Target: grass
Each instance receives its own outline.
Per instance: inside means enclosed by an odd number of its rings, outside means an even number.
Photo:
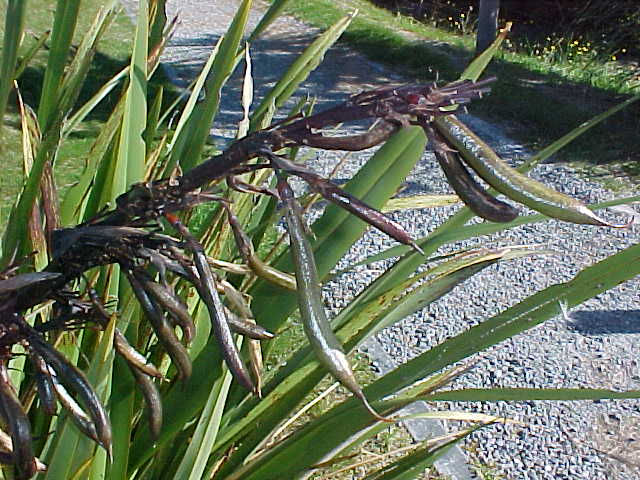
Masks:
[[[621,72],[618,63],[597,61],[587,55],[566,54],[557,58],[534,50],[529,54],[505,51],[490,66],[488,74],[498,76],[492,95],[470,107],[472,112],[504,127],[508,134],[531,149],[543,147],[578,125],[627,97],[634,88],[627,71]],[[326,28],[347,12],[358,9],[359,14],[342,37],[346,43],[373,59],[390,65],[420,79],[432,79],[437,75],[446,82],[455,79],[472,56],[474,41],[473,35],[458,35],[417,22],[413,19],[381,9],[364,0],[345,0],[338,2],[323,0],[292,0],[289,7],[291,14],[315,26]],[[617,185],[621,174],[637,182],[640,178],[639,152],[636,146],[640,122],[640,106],[634,105],[604,123],[566,148],[555,160],[570,163],[588,174],[598,172],[597,178],[602,178],[603,166],[610,185]]]
[[[134,27],[125,15],[120,14],[105,36],[95,57],[94,64],[78,102],[85,100],[114,73],[127,62]],[[20,122],[14,95],[10,99],[1,141],[2,151],[5,161],[5,173],[0,180],[0,225],[4,225],[12,202],[16,197],[22,185],[23,178],[22,167],[22,153],[20,135]],[[85,157],[92,142],[100,128],[103,113],[108,111],[106,106],[96,110],[72,135],[56,159],[55,169],[56,179],[63,190],[78,177],[82,170]],[[35,39],[52,26],[55,0],[31,0],[25,22],[25,38],[22,45],[21,52],[34,43]],[[41,49],[17,81],[25,103],[35,110],[37,109],[47,58],[47,51]],[[102,2],[95,0],[84,0],[73,43],[77,45],[82,36],[89,28]],[[1,1],[0,6],[0,30],[4,29],[6,1]]]
[[[128,63],[134,31],[134,27],[125,13],[121,12],[113,22],[100,43],[91,68],[78,101],[78,105],[89,99],[105,82]],[[118,96],[117,91],[111,94],[76,129],[63,144],[56,159],[54,168],[57,183],[61,194],[78,178],[84,167],[84,162],[90,148]],[[20,123],[15,96],[9,98],[8,112],[5,117],[0,146],[4,160],[5,173],[0,180],[0,225],[4,225],[12,203],[21,189],[23,180]],[[55,0],[30,0],[25,23],[25,37],[20,50],[22,54],[35,43],[35,39],[51,28],[56,4]],[[19,88],[24,100],[33,110],[37,110],[47,59],[47,44],[38,53],[18,79]],[[89,28],[98,10],[105,3],[98,0],[84,0],[76,30],[73,44],[77,45],[82,37]],[[0,35],[4,34],[5,13],[7,4],[6,0],[0,0]],[[156,82],[164,82],[159,76]],[[154,88],[150,86],[150,92],[155,92]]]

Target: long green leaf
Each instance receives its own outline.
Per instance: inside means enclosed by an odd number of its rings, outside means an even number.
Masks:
[[[48,131],[51,126],[52,119],[57,114],[55,110],[59,99],[60,89],[66,63],[69,55],[74,32],[78,18],[81,0],[58,0],[54,18],[54,23],[51,36],[50,49],[47,66],[43,82],[43,87],[38,110],[38,119],[43,132]]]
[[[23,171],[27,177],[33,165],[33,156],[40,139],[40,134],[34,112],[28,106],[24,104],[20,90],[16,89],[21,121],[23,160]],[[48,262],[48,256],[44,228],[39,209],[35,205],[28,220],[30,243],[36,252],[33,259],[33,264],[36,271],[40,271],[44,269]]]
[[[448,436],[449,440],[445,440],[439,445],[434,447],[430,445],[418,448],[374,473],[365,477],[365,480],[414,480],[427,469],[433,466],[434,462],[442,456],[453,446],[485,425],[481,425],[467,429]]]
[[[447,206],[461,202],[458,196],[454,194],[436,194],[434,195],[417,195],[406,197],[393,198],[388,201],[382,209],[382,211],[386,213],[390,212],[417,209],[433,208]]]
[[[362,341],[372,334],[397,322],[420,310],[438,298],[443,296],[465,280],[481,270],[500,260],[507,260],[539,254],[547,254],[552,252],[524,247],[507,247],[493,250],[482,250],[461,255],[456,257],[428,270],[424,273],[411,278],[395,287],[368,304],[358,315],[373,318],[383,318],[374,324],[374,330],[358,341]],[[333,323],[337,328],[345,324],[345,330],[357,330],[365,327],[351,317],[352,310],[345,309],[334,319]],[[419,281],[428,277],[428,280],[408,293],[408,290]]]
[[[499,50],[501,45],[505,39],[511,27],[511,22],[508,22],[505,28],[502,29],[500,33],[488,48],[472,61],[466,68],[460,77],[460,80],[464,80],[477,81],[495,55]]]
[[[112,425],[113,443],[113,462],[108,465],[106,478],[113,480],[124,480],[128,478],[128,463],[130,448],[131,433],[135,424],[134,420],[139,411],[136,407],[136,384],[133,376],[130,372],[130,368],[122,358],[117,356],[114,363],[110,408],[110,413]],[[117,326],[121,331],[126,332],[128,341],[133,345],[137,344],[138,334],[138,324],[141,316],[139,304],[133,300],[134,296],[130,288],[126,283],[122,282],[120,286],[119,303],[118,307],[119,315]]]
[[[510,401],[529,401],[533,400],[568,401],[614,399],[631,399],[640,398],[640,390],[616,391],[606,389],[584,388],[554,388],[550,389],[536,388],[495,388],[479,389],[469,388],[471,389],[442,391],[422,397],[427,401],[482,401],[487,402]]]
[[[201,414],[191,440],[174,477],[192,480],[199,480],[203,478],[203,474],[219,429],[221,418],[230,385],[232,380],[232,376],[228,370],[224,369],[223,375],[215,384]]]
[[[170,175],[178,163],[180,158],[180,152],[183,152],[186,147],[186,143],[188,140],[188,131],[185,131],[186,128],[191,129],[195,128],[192,118],[197,102],[218,52],[222,39],[220,39],[213,49],[194,84],[192,91],[184,108],[181,114],[174,132],[172,141],[167,145],[167,149],[170,153],[169,161],[165,167],[163,175],[165,177]]]
[[[273,88],[266,96],[254,112],[251,119],[250,130],[261,128],[270,109],[280,107],[307,77],[322,61],[326,52],[338,39],[351,22],[355,14],[349,14],[337,22],[314,41],[294,62],[287,70]]]
[[[2,257],[0,261],[0,269],[4,268],[15,259],[28,254],[31,250],[29,246],[28,223],[23,220],[29,217],[31,211],[37,201],[40,184],[46,165],[50,160],[58,138],[57,132],[49,131],[44,134],[40,144],[27,180],[20,194],[16,205],[12,208],[2,242]]]
[[[147,1],[139,0],[139,6],[133,51],[129,72],[129,85],[126,92],[123,118],[117,157],[111,173],[112,178],[111,189],[104,201],[113,201],[119,195],[126,191],[132,183],[143,181],[145,169],[144,161],[146,157],[146,146],[142,136],[146,126],[147,112],[146,96],[147,88],[147,60],[148,20]]]
[[[89,70],[97,48],[97,44],[114,19],[116,14],[115,5],[118,0],[110,0],[106,5],[100,8],[93,22],[88,31],[84,34],[81,42],[76,51],[70,64],[67,68],[61,80],[55,109],[57,113],[50,115],[50,120],[57,122],[62,121],[72,109],[76,102],[83,84]]]
[[[286,6],[289,0],[274,0],[270,5],[266,12],[265,12],[257,25],[247,40],[247,43],[253,43],[253,41],[261,35],[282,12]]]
[[[108,81],[100,87],[100,89],[65,122],[61,135],[64,140],[87,116],[99,104],[129,73],[129,66],[126,66]]]
[[[121,124],[124,111],[124,98],[121,98],[109,117],[90,150],[84,170],[77,183],[70,187],[63,200],[61,207],[61,221],[63,226],[76,224],[96,213],[99,209],[103,191],[110,187],[110,182],[107,178],[107,172],[112,162],[114,145],[117,141],[119,128]],[[89,201],[91,197],[93,201]]]
[[[14,78],[17,80],[19,79],[24,71],[33,59],[37,53],[41,50],[49,38],[52,31],[48,30],[36,37],[35,42],[21,57],[15,68]],[[28,0],[24,0],[23,3],[26,4]]]
[[[190,119],[190,125],[188,131],[188,142],[183,143],[184,151],[173,150],[180,160],[180,164],[184,171],[191,169],[198,163],[212,124],[219,108],[221,89],[237,65],[237,55],[249,15],[252,0],[243,0],[229,28],[220,44],[219,51],[215,58],[211,71],[206,81],[206,100],[198,105]]]
[[[535,326],[561,313],[563,304],[571,308],[619,284],[636,276],[640,271],[640,245],[634,245],[583,270],[569,282],[554,285],[547,288],[459,335],[448,340],[404,364],[401,371],[391,372],[377,380],[364,390],[368,397],[374,400],[406,387],[424,377]]]
[[[511,229],[522,225],[545,222],[552,219],[542,214],[532,214],[521,216],[510,222],[502,223],[486,222],[478,224],[473,224],[464,226],[457,229],[450,229],[441,233],[436,236],[425,237],[416,241],[420,244],[426,241],[430,237],[432,242],[437,242],[441,245],[458,242],[466,239],[490,235]],[[364,265],[401,256],[410,252],[411,248],[404,245],[397,245],[377,254],[372,255],[361,261],[353,265],[353,267]],[[598,210],[614,206],[629,204],[635,202],[640,202],[640,196],[632,196],[588,205],[591,210]]]
[[[135,394],[136,386],[133,378],[125,361],[119,357],[115,359],[110,412],[113,434],[113,449],[114,461],[108,468],[108,479],[113,480],[127,479],[128,461],[130,449],[129,445],[133,419],[135,415]]]
[[[352,400],[348,400],[313,420],[274,447],[261,453],[228,475],[220,477],[229,480],[241,480],[271,478],[306,478],[313,471],[314,465],[328,461],[336,455],[344,453],[355,436],[366,438],[370,428],[375,429],[375,421],[360,404],[356,406]],[[380,401],[376,407],[388,415],[416,400],[414,399]],[[458,434],[453,434],[452,438],[457,439]]]
[[[10,91],[13,87],[15,75],[17,56],[19,46],[22,35],[24,23],[24,17],[27,5],[27,0],[8,0],[5,15],[5,22],[4,35],[2,49],[2,61],[0,65],[0,132],[4,121],[4,115]]]

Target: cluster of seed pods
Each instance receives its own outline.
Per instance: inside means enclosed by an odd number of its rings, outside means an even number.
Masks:
[[[248,367],[237,348],[234,333],[256,340],[268,340],[274,336],[256,323],[244,297],[215,271],[230,265],[207,257],[204,248],[175,214],[201,202],[217,200],[226,211],[245,270],[285,288],[295,289],[306,335],[321,365],[359,399],[376,420],[388,421],[370,406],[352,372],[349,362],[327,319],[313,255],[299,205],[287,181],[287,175],[301,178],[312,190],[400,242],[422,251],[402,226],[309,169],[275,153],[286,147],[303,146],[334,150],[362,150],[381,143],[403,126],[416,125],[422,127],[448,180],[462,201],[483,219],[500,222],[512,221],[519,213],[516,208],[494,197],[471,175],[470,170],[498,192],[515,201],[554,218],[577,223],[613,226],[595,215],[582,202],[552,190],[510,167],[453,115],[457,107],[485,94],[492,79],[479,82],[460,81],[440,88],[436,84],[383,88],[354,95],[341,105],[307,117],[295,116],[234,142],[226,151],[178,177],[136,185],[116,200],[116,209],[104,212],[90,222],[56,232],[53,239],[53,260],[44,272],[17,274],[18,266],[12,266],[0,274],[0,414],[11,435],[12,448],[0,453],[0,462],[15,464],[17,479],[28,479],[41,467],[33,455],[29,421],[6,372],[13,345],[21,343],[34,366],[33,384],[45,413],[54,414],[60,403],[81,431],[111,453],[110,423],[102,404],[83,374],[43,339],[47,331],[82,327],[89,322],[104,327],[113,316],[88,284],[85,295],[68,291],[67,286],[95,266],[119,263],[159,343],[175,365],[178,381],[188,379],[192,369],[186,348],[195,335],[195,325],[184,302],[174,289],[178,278],[195,291],[206,306],[223,359],[236,380],[249,391],[260,395],[260,360],[257,354]],[[277,196],[287,224],[295,275],[277,270],[261,261],[227,201],[199,189],[222,178],[237,191]],[[162,426],[162,408],[157,382],[164,380],[163,374],[128,342],[124,333],[114,330],[114,350],[127,362],[147,404],[151,434],[159,436]],[[341,137],[323,135],[322,128],[364,119],[377,120],[367,133]],[[22,315],[27,309],[48,300],[54,300],[54,315],[48,323],[29,327]],[[263,168],[273,169],[277,176],[276,188],[241,183],[236,175]],[[160,217],[166,219],[180,238],[158,233]],[[266,162],[247,165],[248,160],[260,157]]]

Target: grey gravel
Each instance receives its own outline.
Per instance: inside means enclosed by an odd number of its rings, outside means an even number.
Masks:
[[[640,401],[553,402],[442,404],[436,408],[462,409],[509,417],[524,422],[524,426],[494,426],[475,433],[468,444],[474,446],[475,460],[491,465],[508,479],[639,479],[638,460],[640,456]],[[475,368],[455,382],[454,387],[591,387],[621,389],[640,389],[640,298],[637,278],[607,292],[569,312],[513,338],[475,358]],[[443,248],[442,252],[468,247],[519,244],[541,244],[556,250],[560,255],[534,257],[497,264],[480,273],[436,303],[381,333],[377,338],[385,352],[399,364],[547,286],[571,279],[579,270],[639,240],[639,227],[615,230],[550,221]],[[235,12],[237,1],[179,0],[169,2],[170,14],[180,10],[182,21],[163,60],[186,85],[199,68]],[[347,94],[390,82],[409,81],[339,45],[329,52],[324,63],[296,93],[319,95],[320,108],[344,99]],[[282,18],[266,37],[252,46],[258,100],[297,55],[317,31],[291,18]],[[532,176],[559,190],[592,203],[632,193],[612,193],[597,184],[581,178],[569,167],[555,163],[538,166]],[[336,312],[389,265],[389,261],[361,267],[329,286],[332,312]],[[407,180],[407,193],[444,193],[450,191],[431,153],[427,153]],[[397,213],[392,216],[417,237],[422,237],[442,223],[457,207]],[[524,148],[506,137],[500,127],[469,116],[463,119],[502,154],[517,161],[528,154]],[[232,137],[239,115],[239,77],[235,77],[225,91],[221,114],[216,121],[216,137],[222,144]],[[340,269],[394,244],[392,240],[372,230],[341,260]],[[310,163],[320,173],[327,174],[340,157],[339,153],[315,153]],[[338,174],[338,180],[349,178],[374,150],[354,154]]]

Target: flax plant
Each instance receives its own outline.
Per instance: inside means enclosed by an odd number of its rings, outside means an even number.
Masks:
[[[574,306],[639,274],[637,244],[583,270],[572,281],[549,287],[427,351],[367,385],[359,385],[352,375],[349,357],[366,339],[445,295],[462,282],[496,262],[549,252],[529,247],[478,248],[434,260],[439,247],[555,217],[612,229],[596,215],[599,209],[639,200],[631,197],[589,207],[528,179],[525,172],[638,97],[612,108],[548,146],[515,171],[453,116],[435,120],[425,113],[430,90],[382,89],[368,93],[373,100],[397,101],[419,120],[399,125],[383,118],[381,147],[342,190],[312,172],[313,164],[301,165],[296,156],[302,143],[328,149],[334,140],[309,134],[294,145],[284,141],[271,151],[260,144],[276,132],[295,138],[295,126],[309,117],[334,122],[330,113],[314,117],[310,103],[302,100],[289,112],[282,108],[348,26],[354,15],[346,16],[312,42],[264,98],[254,106],[248,43],[267,29],[287,0],[274,1],[253,33],[246,28],[252,1],[244,0],[226,34],[215,45],[186,102],[165,108],[161,91],[153,98],[146,87],[172,23],[158,36],[163,1],[140,0],[130,63],[82,106],[77,97],[100,38],[115,15],[116,1],[106,4],[71,59],[71,45],[80,2],[57,1],[42,96],[37,106],[21,104],[25,169],[24,186],[5,228],[0,266],[0,311],[10,321],[25,315],[20,331],[1,329],[0,416],[3,420],[0,453],[5,478],[82,479],[272,479],[321,477],[398,417],[398,411],[416,401],[578,400],[640,397],[640,392],[591,389],[443,389],[465,370],[455,365],[560,313],[561,305]],[[380,212],[393,196],[424,151],[429,137],[461,198],[467,204],[425,238],[413,239]],[[365,232],[369,222],[403,243],[364,260],[395,258],[395,263],[327,323],[318,282],[327,282],[340,259]],[[195,171],[205,176],[218,164],[204,161],[208,132],[219,108],[222,91],[231,74],[245,64],[239,140],[219,158],[238,156],[235,184],[196,185]],[[116,88],[120,96],[93,145],[79,181],[59,200],[52,174],[58,152],[76,124]],[[145,261],[99,262],[49,294],[22,313],[11,310],[12,299],[60,280],[60,258],[68,259],[87,245],[82,233],[92,232],[91,247],[116,250],[113,238],[126,237],[125,247],[145,252]],[[367,479],[413,479],[456,442],[497,418],[461,412],[434,415],[469,421],[475,425],[425,443],[365,474]],[[163,178],[168,189],[187,178],[194,185],[172,212],[136,211],[138,224],[103,223],[124,216],[128,208],[154,199],[135,196]],[[284,177],[295,174],[334,203],[307,229]],[[329,372],[353,393],[317,415],[301,416],[306,401]],[[479,78],[504,38],[505,33],[461,74],[461,83],[437,91],[453,95],[471,85],[473,99],[485,90]],[[470,168],[493,188],[540,213],[517,217],[515,210],[494,202],[493,192],[467,180],[455,183]],[[0,102],[12,87],[18,26],[5,36]],[[284,202],[292,249],[278,248],[278,196]],[[292,345],[285,335],[299,309],[310,340]],[[70,296],[97,318],[83,318],[77,310],[64,316],[54,306]],[[146,243],[152,239],[173,255],[171,263]],[[484,216],[487,209],[497,222],[469,223],[475,213]],[[6,18],[19,23],[22,13],[11,1]],[[454,102],[435,111],[448,116],[460,107]],[[351,113],[370,99],[366,96],[350,100]],[[287,122],[274,124],[276,112],[288,116]],[[271,171],[280,171],[278,190]],[[289,351],[284,363],[275,352]],[[424,205],[423,197],[406,206]],[[457,158],[448,155],[455,144]]]

